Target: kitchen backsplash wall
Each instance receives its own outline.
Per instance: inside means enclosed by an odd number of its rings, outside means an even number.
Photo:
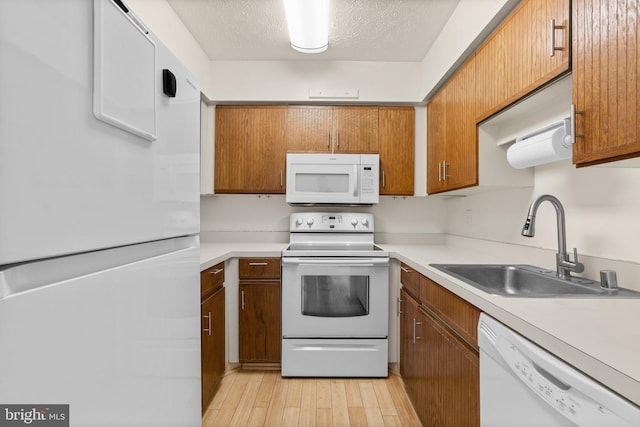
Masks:
[[[289,216],[292,212],[307,211],[366,211],[374,214],[376,233],[393,233],[414,235],[419,234],[439,234],[444,232],[445,216],[445,205],[444,200],[437,198],[414,197],[408,198],[381,197],[378,205],[362,208],[325,208],[293,207],[286,204],[284,196],[229,195],[201,196],[201,230],[204,236],[207,232],[288,232],[289,224]]]
[[[640,210],[640,168],[591,167],[576,169],[568,160],[535,168],[535,188],[479,194],[460,199],[447,199],[446,232],[455,235],[557,250],[556,214],[552,205],[546,202],[540,206],[536,220],[536,235],[532,238],[521,237],[520,233],[530,204],[536,196],[547,193],[558,197],[565,208],[568,249],[576,247],[579,254],[640,263],[640,222],[638,218]]]

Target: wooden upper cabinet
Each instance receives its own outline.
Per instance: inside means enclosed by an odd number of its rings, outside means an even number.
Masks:
[[[414,194],[415,109],[411,107],[379,107],[379,135],[380,169],[380,195],[403,195],[410,196]]]
[[[216,111],[216,130],[214,187],[215,193],[263,193],[276,194],[285,192],[284,179],[285,168],[286,120],[286,106],[217,106]]]
[[[638,49],[640,34],[640,12],[635,2],[604,0],[573,0],[573,101],[576,107],[576,143],[573,148],[573,161],[577,167],[640,156],[640,129],[638,116],[640,112],[640,58]]]
[[[355,154],[366,153],[378,153],[378,106],[337,106],[333,108],[334,153],[351,153]]]
[[[298,152],[327,153],[331,152],[333,111],[333,107],[317,106],[289,106],[287,109],[287,127],[286,148],[288,152]]]
[[[446,135],[446,110],[447,84],[429,101],[427,108],[427,193],[432,194],[441,192],[445,190],[445,183],[442,177],[442,164],[446,155],[445,149]]]
[[[477,122],[497,112],[569,70],[570,47],[569,42],[569,0],[523,0],[476,52],[478,83],[482,96],[479,101]]]
[[[446,84],[432,99],[427,106],[427,192],[431,194],[473,186],[478,184],[478,163],[477,130],[475,119],[477,108],[475,85],[475,64],[473,58],[463,65]]]
[[[336,153],[378,153],[378,106],[289,106],[287,113],[287,152]]]
[[[475,118],[476,112],[475,89],[475,66],[474,59],[470,58],[457,72],[451,82],[446,94],[446,129],[445,133],[446,143],[445,157],[442,169],[442,174],[446,190],[458,189],[478,185],[478,149],[477,128]]]
[[[474,57],[476,69],[476,76],[475,83],[477,94],[477,114],[481,116],[487,116],[498,109],[505,101],[508,98],[506,90],[506,66],[504,44],[504,33],[500,31],[496,31],[486,43],[475,53]]]

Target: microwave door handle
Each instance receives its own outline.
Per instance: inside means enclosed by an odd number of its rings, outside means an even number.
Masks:
[[[358,188],[358,184],[359,174],[358,165],[353,165],[354,171],[354,176],[353,185],[352,194],[354,197],[358,196],[357,192]]]

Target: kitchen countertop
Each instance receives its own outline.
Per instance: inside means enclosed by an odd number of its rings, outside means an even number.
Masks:
[[[516,251],[508,255],[445,244],[396,245],[392,244],[378,244],[389,252],[391,257],[407,264],[417,271],[463,298],[506,325],[633,402],[640,406],[640,326],[632,320],[640,318],[640,299],[556,298],[516,298],[487,294],[428,265],[436,263],[472,263],[531,264]],[[231,257],[279,257],[288,244],[284,243],[201,243],[201,271]]]

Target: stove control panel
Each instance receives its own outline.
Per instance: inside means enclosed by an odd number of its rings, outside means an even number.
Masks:
[[[301,212],[291,214],[290,221],[290,232],[307,232],[311,231],[324,232],[353,232],[372,233],[374,229],[373,215],[368,213],[340,213]]]

